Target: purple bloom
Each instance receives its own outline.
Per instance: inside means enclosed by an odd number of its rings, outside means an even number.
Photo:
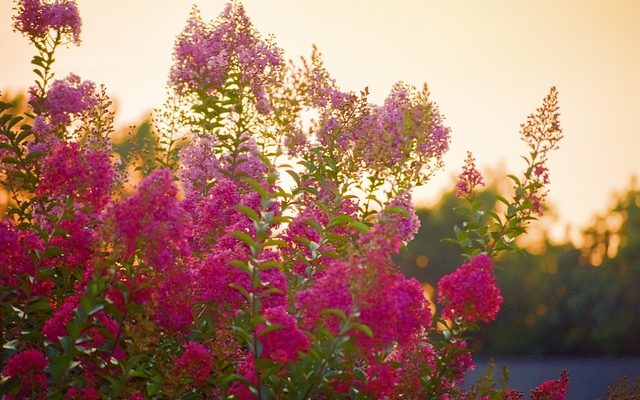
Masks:
[[[79,46],[80,41],[81,21],[75,1],[63,0],[58,0],[53,3],[44,2],[40,0],[20,0],[16,8],[17,14],[14,18],[14,29],[22,33],[32,41],[36,41],[42,39],[52,30],[56,31],[61,36],[62,42],[72,42]]]
[[[263,114],[271,111],[265,88],[267,84],[276,82],[283,64],[282,51],[271,43],[262,40],[246,15],[242,5],[235,3],[229,3],[217,21],[208,24],[203,21],[198,10],[194,8],[185,28],[177,39],[174,51],[174,64],[170,73],[170,81],[176,88],[179,93],[202,90],[208,93],[219,91],[231,75],[238,75],[240,85],[249,88],[255,98],[257,110]]]

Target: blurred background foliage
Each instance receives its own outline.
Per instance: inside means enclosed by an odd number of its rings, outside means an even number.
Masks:
[[[508,254],[496,261],[496,270],[504,301],[497,320],[482,328],[471,345],[477,356],[525,355],[624,356],[640,356],[640,189],[634,178],[625,191],[617,197],[610,209],[595,218],[591,226],[582,232],[579,244],[570,242],[556,243],[549,238],[544,220],[534,223],[521,244],[524,249],[520,254]],[[426,294],[433,302],[437,283],[442,276],[453,271],[462,261],[457,247],[442,240],[453,235],[453,226],[462,224],[463,218],[453,210],[462,204],[456,197],[452,181],[451,189],[443,194],[437,204],[416,210],[422,225],[413,241],[397,255],[396,261],[404,273],[423,282]],[[160,139],[151,126],[151,121],[146,119],[133,126],[117,130],[113,137],[114,157],[122,161],[122,168],[127,170],[129,190],[147,172],[161,162],[156,153]],[[493,206],[494,193],[509,190],[509,182],[489,178],[490,183],[479,191],[478,196],[486,206]],[[15,102],[18,112],[26,110],[26,96],[22,94],[1,93],[0,100]],[[9,196],[0,186],[0,218],[4,215]]]
[[[640,234],[640,191],[634,179],[625,192],[617,198],[612,208],[594,220],[592,226],[582,232],[580,245],[569,242],[558,244],[550,239],[545,228],[536,222],[532,227],[520,254],[509,254],[496,261],[496,271],[504,302],[496,321],[481,329],[472,346],[477,355],[523,355],[640,356]],[[433,298],[438,280],[445,274],[452,272],[462,261],[455,246],[442,241],[452,235],[452,226],[462,224],[463,218],[453,210],[462,203],[455,196],[453,189],[443,194],[439,202],[428,208],[419,209],[417,213],[422,223],[420,230],[413,241],[395,259],[405,274],[424,282],[425,292]],[[491,194],[505,182],[494,182],[479,193],[485,204],[490,205]]]

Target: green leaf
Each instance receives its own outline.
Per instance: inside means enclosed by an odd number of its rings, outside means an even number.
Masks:
[[[303,222],[314,229],[319,232],[321,232],[325,229],[324,228],[321,224],[316,221],[312,219],[307,219],[309,218],[303,220]]]
[[[277,288],[271,288],[261,291],[258,296],[259,298],[263,298],[276,294],[283,294],[282,290],[281,290]]]
[[[299,187],[301,183],[301,180],[299,174],[292,170],[286,170],[285,172],[289,174],[294,180]]]
[[[371,328],[364,324],[356,322],[352,322],[351,324],[352,328],[353,328],[365,334],[366,335],[371,338],[373,337],[373,333],[371,329]]]
[[[404,208],[403,207],[391,206],[393,207],[388,207],[383,210],[384,213],[396,214],[400,214],[406,217],[410,216],[409,215],[408,211]]]
[[[19,134],[18,135],[15,140],[15,142],[19,144],[20,143],[27,137],[31,135],[31,133],[32,133],[30,129],[25,129],[24,131]]]
[[[276,238],[271,238],[264,241],[264,246],[267,247],[273,246],[282,247],[288,247],[288,243],[285,240]]]
[[[232,262],[231,260],[231,265],[242,270],[248,274],[251,275],[251,268],[249,268],[249,264],[245,261],[239,260],[233,260]]]
[[[343,321],[343,322],[347,320],[347,316],[346,315],[342,310],[335,308],[327,308],[322,311],[321,314],[329,314],[337,316],[339,319]]]
[[[41,151],[33,151],[26,155],[25,160],[26,162],[30,162],[35,159],[40,158],[44,153]]]
[[[17,350],[19,345],[19,340],[15,339],[14,340],[6,341],[8,342],[4,343],[2,347],[5,349],[10,350]]]
[[[513,183],[516,183],[516,185],[520,186],[521,184],[520,180],[514,175],[510,174],[506,176],[515,182]]]
[[[279,330],[283,328],[283,326],[279,324],[269,324],[259,333],[258,337],[261,337],[271,332],[273,332]]]
[[[359,221],[351,221],[348,225],[364,233],[368,233],[370,231],[370,227],[364,223],[363,223]]]
[[[252,178],[243,178],[242,181],[247,184],[251,187],[260,195],[262,199],[266,199],[270,197],[268,193],[265,188],[262,187],[258,181]]]
[[[256,211],[251,208],[241,204],[239,204],[235,207],[237,211],[241,212],[255,222],[259,222],[260,220],[260,216],[258,215]]]
[[[21,116],[17,116],[13,118],[8,122],[8,128],[10,129],[14,127],[17,123],[24,119],[25,118]]]
[[[49,301],[45,299],[43,299],[29,305],[27,309],[29,313],[39,311],[51,311],[52,309],[51,305]]]
[[[351,215],[338,215],[332,218],[329,224],[329,226],[338,225],[345,225],[353,221],[354,221],[354,219]]]
[[[251,298],[250,297],[250,293],[243,287],[238,284],[234,283],[229,283],[228,286],[238,291],[241,295],[247,299]]]
[[[21,164],[21,162],[17,159],[13,157],[6,157],[2,159],[2,162],[8,164]]]
[[[60,247],[56,246],[48,246],[46,250],[44,255],[48,258],[51,257],[56,257],[64,255],[64,252]]]
[[[261,263],[260,264],[260,269],[264,270],[269,269],[275,268],[277,269],[281,269],[283,268],[282,263],[275,260],[268,260]]]
[[[255,247],[258,245],[257,244],[253,238],[246,233],[242,231],[234,231],[232,234],[235,238],[243,242],[249,246],[251,247]]]

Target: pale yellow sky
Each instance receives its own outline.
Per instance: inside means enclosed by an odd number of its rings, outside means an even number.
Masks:
[[[473,150],[481,167],[492,168],[502,161],[512,171],[522,166],[518,155],[526,150],[518,137],[519,124],[536,108],[551,85],[558,86],[565,138],[550,162],[552,184],[550,200],[560,215],[561,224],[586,225],[594,212],[606,209],[613,191],[625,188],[632,174],[640,175],[640,129],[636,121],[640,114],[640,1],[509,1],[432,1],[250,0],[244,2],[252,21],[263,34],[273,33],[289,59],[308,54],[314,42],[323,53],[327,66],[343,89],[357,90],[369,85],[373,101],[380,102],[395,81],[401,80],[417,85],[427,82],[453,134],[446,169],[425,189],[418,190],[418,199],[430,199],[460,167],[466,150]],[[174,37],[180,32],[193,2],[173,0],[78,0],[83,23],[82,46],[59,50],[56,67],[60,78],[73,70],[84,78],[105,84],[120,106],[119,124],[129,124],[162,103]],[[29,62],[32,52],[25,39],[10,30],[11,0],[0,0],[0,89],[23,90],[32,83]],[[223,0],[196,1],[206,18],[215,18],[225,5]]]

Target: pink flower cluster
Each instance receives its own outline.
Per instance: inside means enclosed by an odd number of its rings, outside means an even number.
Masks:
[[[209,189],[210,183],[213,179],[220,177],[220,171],[221,167],[216,150],[219,146],[219,142],[215,136],[207,135],[196,139],[180,151],[180,158],[182,163],[182,167],[179,176],[182,184],[186,193],[197,193],[201,195],[206,195]]]
[[[121,246],[125,257],[133,256],[138,244],[144,243],[144,249],[143,254],[146,262],[153,267],[161,270],[174,264],[179,257],[189,256],[190,252],[187,237],[190,227],[190,221],[188,215],[179,204],[176,198],[178,189],[174,182],[172,172],[166,169],[161,169],[153,172],[141,182],[137,194],[113,205],[111,220],[118,235],[115,239],[117,245]]]
[[[296,319],[290,315],[284,306],[278,306],[265,309],[264,315],[270,325],[277,325],[278,329],[262,334],[268,325],[264,324],[258,327],[257,334],[263,346],[263,352],[262,356],[281,363],[287,363],[298,359],[298,352],[304,352],[308,350],[311,344],[304,332],[297,327]]]
[[[48,385],[45,369],[48,364],[46,357],[43,353],[35,349],[29,349],[19,352],[8,359],[2,371],[2,375],[9,378],[16,378],[20,380],[20,390],[16,398],[23,398],[42,399],[46,398],[46,389]]]
[[[426,335],[419,334],[410,340],[408,344],[404,346],[397,346],[389,356],[387,361],[399,366],[399,374],[403,377],[397,383],[395,390],[399,393],[403,394],[409,398],[419,398],[424,396],[423,387],[421,380],[425,377],[431,376],[436,373],[437,361],[436,363],[437,355],[435,348],[428,342]]]
[[[52,132],[57,129],[69,125],[73,118],[78,116],[85,115],[98,104],[95,84],[90,81],[82,81],[80,77],[74,74],[70,74],[63,79],[54,81],[47,92],[42,106],[43,112],[37,116],[34,125],[34,132],[41,135],[45,135]],[[34,105],[38,101],[35,97],[34,89],[32,88],[32,94],[30,102]]]
[[[363,162],[373,170],[383,170],[392,165],[407,159],[408,155],[413,152],[423,161],[438,162],[448,149],[449,143],[449,129],[442,125],[439,113],[434,104],[428,100],[426,91],[418,92],[414,89],[402,84],[396,84],[382,106],[374,107],[368,117],[364,119],[362,127],[355,135],[355,145],[360,149]]]
[[[182,163],[179,175],[187,196],[198,195],[206,195],[212,185],[217,181],[226,179],[237,180],[241,178],[251,178],[265,185],[266,167],[259,157],[259,151],[254,139],[250,138],[248,132],[243,132],[238,139],[243,142],[241,150],[236,155],[228,152],[221,154],[217,153],[221,147],[219,140],[214,136],[205,135],[198,137],[188,146],[181,150],[180,155]]]
[[[82,284],[76,284],[77,288],[76,293],[68,296],[55,310],[51,318],[45,321],[42,332],[46,339],[56,344],[61,337],[68,336],[69,332],[67,327],[68,323],[72,321],[80,304],[80,299],[84,292],[83,288],[86,282],[82,282]],[[118,335],[120,328],[117,322],[108,314],[102,311],[98,311],[90,317],[91,325],[83,331],[83,335],[88,339],[81,344],[78,344],[79,347],[89,347],[99,348],[107,342],[109,337],[114,337]],[[121,360],[126,359],[126,355],[121,347],[117,346],[110,351],[104,352],[100,352],[103,357],[109,358],[113,356]],[[92,275],[85,274],[85,280]]]
[[[431,327],[431,312],[420,285],[415,279],[407,279],[399,273],[374,265],[356,265],[343,261],[336,260],[324,271],[317,274],[312,287],[298,293],[297,304],[302,313],[304,324],[310,329],[319,322],[324,322],[333,332],[337,331],[339,321],[335,315],[325,314],[325,309],[339,309],[347,315],[356,309],[361,313],[359,320],[371,329],[373,338],[361,333],[355,333],[356,340],[360,347],[369,351],[383,348],[394,342],[405,343],[421,329]]]
[[[484,185],[483,178],[480,172],[476,169],[475,160],[471,152],[467,152],[467,155],[463,169],[459,176],[459,179],[456,185],[456,196],[459,198],[464,198],[470,196],[473,192],[473,191],[477,186]]]
[[[396,253],[400,250],[401,246],[411,241],[420,228],[420,221],[415,212],[412,202],[412,197],[410,192],[407,191],[400,194],[389,203],[378,215],[378,222],[372,228],[370,232],[360,237],[359,242],[368,253],[369,258],[377,257],[381,260],[386,260],[390,254]]]
[[[14,27],[17,31],[21,32],[32,41],[42,40],[52,30],[59,34],[63,42],[72,42],[79,46],[80,42],[81,21],[75,0],[57,0],[54,2],[50,2],[39,0],[19,0],[17,7],[17,14],[14,18]]]
[[[91,210],[100,210],[111,200],[111,188],[115,174],[115,171],[111,163],[109,153],[102,151],[83,150],[77,143],[60,142],[53,145],[48,154],[42,162],[43,170],[42,178],[36,190],[37,195],[57,199],[63,199],[70,197],[82,203]]]
[[[191,245],[195,252],[204,253],[202,260],[194,261],[192,266],[197,282],[194,286],[197,299],[203,302],[216,304],[222,316],[227,316],[232,311],[242,307],[246,304],[246,299],[235,289],[230,284],[238,285],[247,290],[251,290],[251,281],[246,273],[232,265],[233,260],[247,260],[249,253],[247,245],[235,238],[233,232],[238,231],[253,235],[255,231],[252,220],[235,208],[240,204],[258,212],[260,204],[259,196],[239,183],[223,178],[214,184],[205,198],[191,193],[183,203],[184,208],[189,212],[193,220],[201,222],[193,226],[191,233]],[[282,271],[276,268],[269,268],[262,271],[261,280],[265,286],[279,289],[282,294],[273,294],[263,298],[263,306],[268,307],[284,305],[287,286],[286,279]],[[266,252],[260,256],[266,260],[278,260],[278,253]]]
[[[224,85],[226,80],[234,75],[238,76],[241,85],[247,85],[255,97],[258,111],[265,113],[269,111],[268,101],[266,97],[265,84],[276,80],[283,61],[280,49],[261,39],[245,13],[243,6],[237,3],[229,3],[220,18],[214,22],[208,24],[203,21],[197,9],[193,11],[184,30],[177,39],[174,54],[174,63],[170,75],[170,81],[180,93],[199,90],[209,93],[220,90]]]
[[[375,283],[361,299],[357,299],[361,315],[360,320],[372,329],[373,335],[372,339],[365,335],[358,335],[357,339],[360,345],[367,349],[381,349],[395,342],[403,345],[409,342],[410,338],[422,329],[427,329],[431,326],[432,320],[431,311],[428,302],[425,298],[420,283],[413,278],[407,279],[400,272],[390,273],[383,271],[379,271]]]
[[[186,267],[191,259],[192,252],[189,243],[192,224],[189,215],[177,200],[178,189],[173,180],[173,173],[165,168],[154,171],[143,180],[139,186],[137,194],[117,203],[113,206],[108,219],[108,230],[112,232],[114,244],[124,259],[128,259],[134,256],[138,249],[142,260],[153,269],[153,274],[148,279],[148,284],[153,285],[152,297],[155,301],[157,308],[154,316],[159,325],[172,332],[180,332],[187,328],[193,319],[192,309],[195,299],[194,270]]]
[[[486,322],[494,320],[499,310],[503,300],[494,275],[492,261],[488,256],[481,254],[459,267],[456,271],[441,278],[438,284],[438,301],[443,307],[442,316],[451,319],[461,317],[470,322],[480,320]]]
[[[27,231],[16,229],[13,223],[6,221],[0,221],[0,248],[2,248],[2,252],[0,252],[0,286],[17,288],[21,277],[35,275],[36,267],[30,254],[29,249],[40,251],[44,250],[41,239],[34,233]]]
[[[209,350],[203,345],[196,342],[190,341],[184,346],[185,350],[181,356],[175,360],[175,365],[178,374],[187,376],[193,379],[196,385],[203,384],[210,373],[213,365],[213,359]]]
[[[534,389],[533,388],[530,400],[566,400],[567,396],[567,391],[569,379],[569,375],[567,370],[561,371],[560,379],[556,380],[551,380],[543,382]]]

